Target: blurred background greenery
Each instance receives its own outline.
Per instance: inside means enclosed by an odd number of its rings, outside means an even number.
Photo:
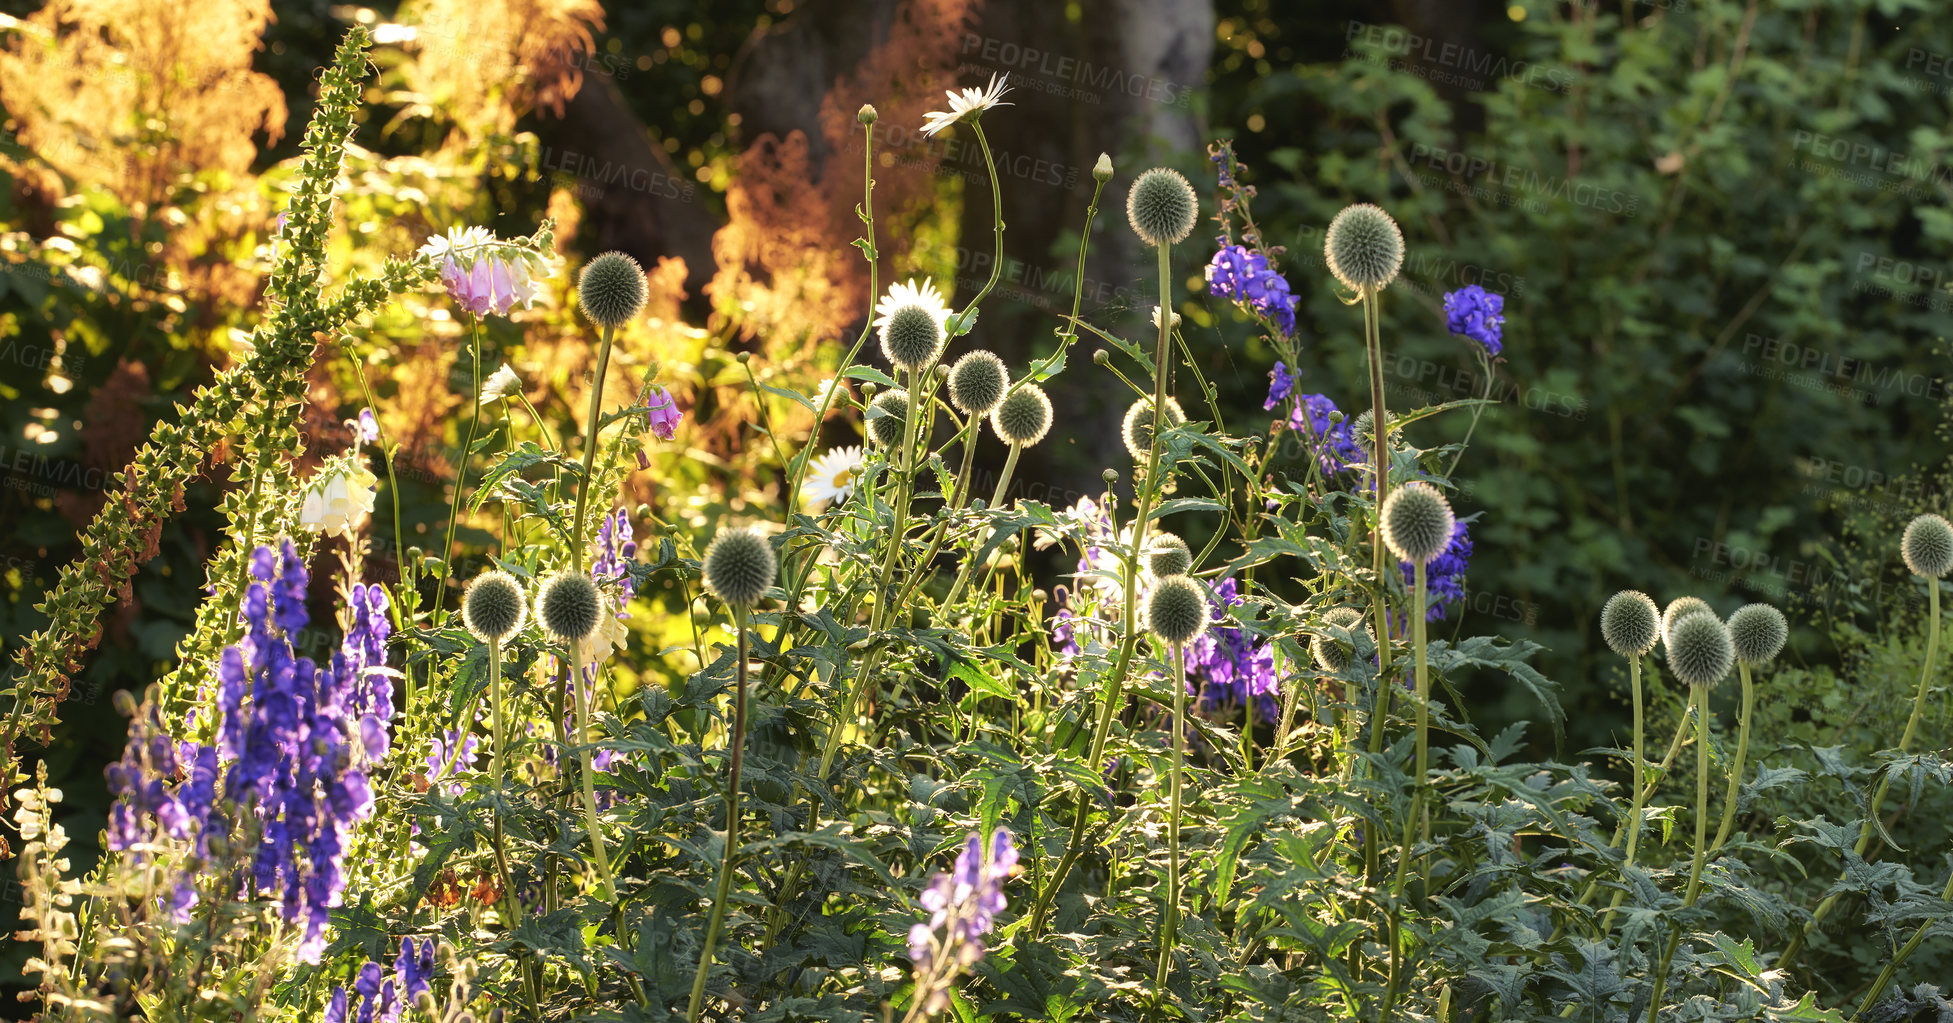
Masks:
[[[1617,741],[1625,719],[1624,672],[1599,642],[1594,616],[1616,588],[1704,596],[1724,615],[1751,599],[1779,603],[1797,625],[1787,659],[1809,711],[1788,710],[1770,741],[1789,741],[1856,706],[1906,701],[1909,681],[1842,694],[1837,676],[1898,658],[1921,594],[1896,561],[1896,525],[1920,510],[1947,511],[1948,96],[1953,90],[1953,27],[1923,0],[1318,3],[1157,0],[734,0],[714,5],[586,0],[425,0],[370,6],[252,0],[4,0],[0,47],[0,635],[9,658],[41,619],[33,609],[149,426],[229,359],[262,300],[257,290],[316,71],[350,21],[374,25],[380,48],[334,258],[361,266],[458,224],[523,234],[549,215],[568,264],[620,247],[652,270],[652,311],[619,345],[618,402],[649,373],[677,393],[687,421],[631,483],[650,520],[685,526],[781,503],[778,457],[747,425],[764,415],[782,438],[855,443],[860,425],[755,396],[733,354],[748,351],[761,381],[804,388],[832,372],[870,304],[853,211],[862,194],[860,103],[874,102],[880,280],[925,274],[966,295],[992,271],[989,180],[971,138],[917,133],[943,92],[1009,73],[1015,106],[987,120],[1005,197],[1004,281],[975,336],[1017,366],[1043,350],[1068,308],[1094,160],[1107,151],[1119,169],[1094,227],[1081,305],[1095,325],[1133,331],[1157,300],[1119,210],[1134,172],[1159,162],[1180,168],[1212,202],[1208,141],[1231,137],[1259,191],[1253,212],[1300,301],[1301,390],[1366,404],[1359,316],[1336,299],[1321,264],[1321,229],[1349,201],[1379,201],[1404,225],[1410,258],[1383,305],[1391,408],[1491,395],[1459,472],[1461,514],[1478,514],[1468,592],[1442,628],[1533,637],[1570,713],[1561,755]],[[321,338],[305,459],[341,450],[365,370],[400,454],[405,533],[376,560],[412,556],[444,518],[470,382],[463,324],[431,294],[410,299],[347,349]],[[215,482],[193,486],[76,683],[49,759],[83,856],[106,806],[100,767],[120,753],[124,727],[107,698],[170,667],[217,533]],[[1117,465],[1119,400],[1076,371],[1057,380],[1058,429],[1019,469],[1020,495],[1068,505]],[[574,430],[587,362],[558,278],[549,306],[484,324],[487,365],[509,362],[553,431]],[[1187,333],[1238,429],[1262,412],[1275,349],[1203,286],[1208,237],[1177,252]],[[1443,321],[1442,294],[1473,283],[1506,295],[1505,351],[1490,380]],[[660,679],[691,668],[660,660],[683,616],[638,615],[640,667]],[[1535,715],[1524,696],[1476,688],[1473,713],[1495,721]],[[1455,411],[1414,426],[1421,447],[1460,439],[1470,415]],[[463,532],[463,554],[491,548],[493,522]],[[682,611],[684,594],[648,595]]]

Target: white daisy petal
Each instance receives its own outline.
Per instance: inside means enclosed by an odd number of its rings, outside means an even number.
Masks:
[[[832,449],[816,458],[810,466],[802,488],[804,496],[810,503],[841,504],[852,494],[863,462],[863,450],[859,445]]]
[[[960,91],[946,90],[949,112],[930,112],[925,115],[923,134],[933,136],[951,125],[967,119],[974,120],[985,111],[998,106],[1013,105],[1000,101],[1007,90],[1007,74],[1002,76],[993,74],[986,88],[967,88]]]

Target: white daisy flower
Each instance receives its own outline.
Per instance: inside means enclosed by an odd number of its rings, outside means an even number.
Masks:
[[[817,458],[809,467],[809,474],[802,485],[803,494],[809,502],[839,504],[845,502],[852,493],[863,462],[863,450],[859,445],[833,449]]]
[[[479,399],[481,404],[488,405],[518,391],[520,387],[520,380],[515,372],[507,363],[503,363],[484,384]]]
[[[928,277],[919,286],[912,278],[906,282],[898,282],[891,285],[886,296],[879,301],[875,308],[876,318],[871,325],[880,332],[882,340],[886,342],[887,328],[895,313],[908,306],[918,306],[925,310],[936,320],[940,328],[952,314],[939,290]]]
[[[1008,75],[1000,76],[993,74],[987,88],[968,88],[961,91],[946,90],[950,110],[946,112],[930,112],[925,115],[925,125],[922,130],[923,134],[933,136],[951,125],[967,119],[974,120],[985,111],[997,106],[1013,104],[999,102],[1007,90],[1005,83]]]
[[[813,391],[811,399],[817,409],[825,403],[831,408],[837,405],[847,395],[848,391],[845,385],[838,385],[835,378],[824,378]]]
[[[1156,304],[1153,308],[1153,316],[1152,321],[1156,329],[1159,325],[1161,320],[1161,307]],[[1171,315],[1171,328],[1176,330],[1180,328],[1182,321],[1181,315],[1176,312]]]

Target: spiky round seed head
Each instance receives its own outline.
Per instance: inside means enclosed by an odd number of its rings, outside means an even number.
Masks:
[[[1366,409],[1351,422],[1350,437],[1355,440],[1366,456],[1374,458],[1374,409]],[[1392,424],[1387,428],[1390,435],[1398,432],[1394,424],[1395,417],[1386,413],[1386,422]],[[1394,449],[1395,437],[1388,437]]]
[[[1661,637],[1660,614],[1653,600],[1641,591],[1623,590],[1612,596],[1604,605],[1601,615],[1601,629],[1604,640],[1613,651],[1624,657],[1635,658],[1645,654],[1655,646]]]
[[[1132,457],[1137,461],[1145,461],[1149,456],[1153,441],[1155,417],[1152,398],[1141,398],[1130,407],[1123,420],[1122,433],[1124,443]],[[1186,419],[1181,407],[1175,399],[1167,398],[1164,418],[1169,428],[1183,423]]]
[[[526,598],[516,580],[506,572],[495,570],[482,573],[471,582],[463,598],[463,623],[465,628],[483,643],[496,645],[522,627],[527,615]]]
[[[1052,423],[1053,413],[1051,402],[1043,390],[1036,384],[1026,383],[1007,395],[991,414],[991,425],[997,436],[1007,444],[1026,447],[1034,446],[1045,436]]]
[[[1727,624],[1737,659],[1748,665],[1764,664],[1774,659],[1788,638],[1788,626],[1784,615],[1772,605],[1754,602],[1741,608],[1731,616]]]
[[[551,638],[561,642],[582,642],[596,630],[603,612],[601,595],[596,584],[588,574],[562,570],[546,578],[541,584],[536,599],[536,614]]]
[[[1146,604],[1148,629],[1166,643],[1184,645],[1201,635],[1207,627],[1209,614],[1206,595],[1200,585],[1184,574],[1156,580]]]
[[[1953,525],[1940,515],[1928,513],[1914,518],[1907,526],[1903,535],[1901,548],[1904,561],[1913,573],[1927,578],[1938,579],[1953,569]]]
[[[1389,214],[1375,204],[1359,203],[1346,207],[1335,216],[1325,234],[1325,258],[1330,272],[1346,287],[1359,291],[1380,291],[1396,278],[1404,260],[1405,246],[1401,230]]]
[[[892,365],[913,372],[920,371],[935,363],[942,353],[947,340],[943,325],[930,310],[920,305],[908,304],[891,312],[881,332],[881,349]]]
[[[1438,490],[1428,483],[1416,481],[1392,491],[1386,499],[1381,516],[1384,543],[1397,557],[1413,564],[1428,564],[1449,546],[1455,523],[1455,516],[1448,502]]]
[[[757,604],[774,581],[777,565],[775,554],[767,541],[752,530],[743,528],[724,531],[717,535],[707,550],[703,562],[704,584],[708,590],[733,608],[747,609]]]
[[[635,317],[645,304],[647,293],[646,279],[640,266],[635,260],[621,252],[611,251],[600,255],[584,266],[579,279],[578,292],[579,303],[585,315],[598,326],[614,329],[622,326]]]
[[[880,410],[883,414],[870,416],[867,421],[870,436],[877,443],[885,447],[896,447],[903,442],[909,408],[909,395],[906,389],[896,388],[877,394],[870,404],[871,411]]]
[[[1156,579],[1184,575],[1191,569],[1191,551],[1186,542],[1178,535],[1168,532],[1160,532],[1148,541],[1147,562],[1148,570]]]
[[[987,415],[1000,403],[1010,383],[1008,372],[1003,361],[989,351],[973,350],[961,357],[950,370],[949,383],[949,394],[952,405],[966,414]]]
[[[1663,613],[1661,620],[1661,630],[1664,643],[1668,642],[1676,624],[1685,617],[1699,613],[1708,613],[1713,615],[1713,608],[1702,599],[1692,596],[1684,596],[1670,603]]]
[[[1184,176],[1169,168],[1153,168],[1141,174],[1133,185],[1128,197],[1128,216],[1131,227],[1148,247],[1176,244],[1190,235],[1198,214],[1198,202],[1193,189]]]
[[[1325,629],[1316,632],[1310,642],[1311,655],[1318,667],[1327,672],[1340,672],[1349,665],[1354,650],[1340,639]],[[1353,634],[1364,621],[1364,615],[1354,608],[1335,608],[1324,616],[1325,623]]]
[[[1733,666],[1735,652],[1729,628],[1711,612],[1699,612],[1686,615],[1678,622],[1668,636],[1667,649],[1669,668],[1679,680],[1691,686],[1713,686],[1727,675]]]

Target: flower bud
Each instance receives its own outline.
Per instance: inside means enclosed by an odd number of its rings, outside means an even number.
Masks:
[[[1207,627],[1209,612],[1206,596],[1199,584],[1185,575],[1161,578],[1155,582],[1146,604],[1147,628],[1168,644],[1184,645],[1201,635]]]
[[[1636,658],[1649,652],[1661,638],[1660,615],[1652,599],[1640,591],[1624,590],[1617,593],[1606,602],[1601,613],[1601,629],[1604,640],[1612,650],[1623,657]]]
[[[1401,230],[1388,213],[1374,204],[1358,203],[1347,207],[1336,215],[1325,234],[1325,258],[1330,272],[1346,287],[1363,292],[1380,291],[1396,278],[1404,260],[1405,246]]]
[[[1198,211],[1198,202],[1192,187],[1180,173],[1167,168],[1153,168],[1140,175],[1129,192],[1128,211],[1129,225],[1148,247],[1176,244],[1188,237],[1194,227]]]
[[[991,425],[997,436],[1007,444],[1026,447],[1034,446],[1045,436],[1052,422],[1053,412],[1050,399],[1037,384],[1026,383],[1006,397],[991,414]]]
[[[586,316],[598,326],[613,329],[623,326],[639,313],[646,301],[647,287],[642,269],[634,259],[620,252],[612,251],[600,255],[585,266],[579,279],[578,292],[579,303]]]
[[[1113,165],[1108,153],[1102,152],[1093,168],[1092,173],[1095,180],[1102,183],[1110,179],[1113,174]]]
[[[463,598],[463,623],[465,628],[484,644],[496,645],[521,628],[526,618],[526,600],[516,580],[506,572],[497,570],[482,573],[471,582]]]
[[[1428,564],[1447,548],[1451,540],[1456,518],[1448,502],[1436,488],[1424,481],[1414,481],[1390,493],[1382,509],[1381,520],[1385,545],[1401,560],[1415,564]]]
[[[576,643],[585,640],[596,630],[603,612],[601,595],[594,581],[586,574],[565,570],[556,573],[543,580],[536,598],[536,610],[540,621],[551,638],[559,642]]]
[[[1667,640],[1668,664],[1677,679],[1693,687],[1712,686],[1728,675],[1733,665],[1735,654],[1730,631],[1712,612],[1697,612],[1683,617],[1674,627]]]
[[[758,603],[775,579],[777,560],[768,542],[750,529],[735,529],[720,533],[708,548],[703,561],[703,573],[706,588],[730,606],[747,610]]]

